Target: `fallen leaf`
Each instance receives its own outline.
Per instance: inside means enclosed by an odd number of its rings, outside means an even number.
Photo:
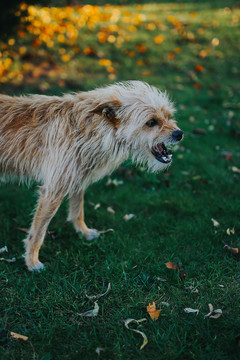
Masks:
[[[103,348],[97,347],[95,351],[97,354],[98,355],[100,355],[101,351],[105,351]]]
[[[210,318],[217,319],[222,315],[222,310],[221,309],[217,309],[213,311],[215,312],[213,313],[216,313],[216,315],[211,315]]]
[[[3,261],[11,263],[16,261],[16,258],[14,257],[10,259],[0,258],[0,261]]]
[[[96,210],[102,205],[99,203],[94,206],[94,210]]]
[[[219,222],[212,218],[211,219],[212,223],[213,221],[213,226],[217,227],[221,224]]]
[[[110,232],[114,232],[114,229],[110,228],[109,229],[98,231],[99,234],[102,234]]]
[[[238,254],[239,253],[239,249],[237,248],[233,248],[226,244],[224,247],[224,249],[225,249],[231,253],[234,254]]]
[[[132,319],[128,318],[130,319],[123,320],[124,322],[125,327],[130,330],[140,334],[143,338],[144,339],[142,344],[140,348],[141,351],[148,343],[148,340],[146,334],[144,332],[134,329],[129,328],[129,326],[128,325],[133,322],[137,323],[138,324],[144,321],[147,321],[147,319],[145,318],[138,320]]]
[[[195,70],[199,72],[203,72],[204,71],[204,67],[201,65],[199,64],[195,66]]]
[[[79,316],[90,317],[96,317],[98,315],[99,309],[99,304],[98,306],[97,302],[95,302],[95,305],[93,309],[85,312],[83,313],[78,313]]]
[[[204,318],[208,317],[213,313],[213,309],[214,309],[212,304],[208,304],[209,308],[209,313],[204,316]]]
[[[235,234],[235,231],[234,226],[231,230],[229,227],[226,231],[226,232],[230,237],[231,234]]]
[[[86,293],[86,297],[90,300],[96,300],[106,295],[108,295],[106,294],[110,291],[111,287],[111,284],[109,283],[106,291],[102,294],[98,294],[93,296],[88,296]]]
[[[187,289],[191,290],[191,292],[195,293],[199,293],[199,290],[192,285],[188,286],[190,287],[185,287],[186,290],[189,290]]]
[[[156,309],[156,305],[154,301],[151,305],[149,302],[149,305],[147,307],[147,311],[151,318],[152,319],[156,321],[159,317],[161,311],[162,311],[161,309],[157,310]]]
[[[168,307],[171,305],[167,302],[162,301],[161,304]]]
[[[5,247],[0,248],[0,253],[7,252],[8,252],[8,250],[7,246],[3,246]]]
[[[186,308],[185,307],[184,312],[189,313],[197,313],[198,316],[199,312],[199,309]]]
[[[224,285],[220,284],[219,283],[219,287],[224,288]]]
[[[10,334],[13,338],[18,339],[25,341],[29,340],[28,339],[28,337],[17,333],[13,332],[10,331]]]
[[[115,211],[110,205],[107,209],[108,212],[114,214],[115,214]]]
[[[179,267],[177,263],[173,262],[169,262],[165,263],[165,264],[168,269],[179,269]]]
[[[128,221],[134,217],[136,216],[133,214],[127,214],[125,215],[124,215],[123,219],[126,221]]]
[[[240,169],[235,166],[234,166],[230,169],[232,169],[232,172],[239,173],[240,173]]]
[[[163,278],[157,277],[157,281],[158,280],[162,282],[166,282],[167,280]]]

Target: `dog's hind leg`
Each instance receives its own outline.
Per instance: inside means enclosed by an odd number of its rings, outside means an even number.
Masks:
[[[24,241],[26,250],[25,255],[25,261],[27,266],[30,271],[34,270],[38,271],[44,268],[44,266],[39,260],[39,251],[42,244],[49,224],[52,218],[55,214],[61,203],[63,197],[56,196],[52,195],[45,195],[44,189],[40,189],[40,196],[38,204],[31,227],[29,233],[28,237]]]
[[[89,229],[85,223],[84,218],[84,190],[83,190],[78,194],[73,194],[73,195],[69,197],[69,212],[68,221],[72,222],[76,231],[82,233],[86,240],[90,241],[94,239],[95,238],[99,237],[100,234],[94,229]]]

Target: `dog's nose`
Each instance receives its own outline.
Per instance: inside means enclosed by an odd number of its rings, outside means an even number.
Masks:
[[[179,141],[182,139],[183,135],[184,134],[182,130],[178,129],[178,130],[173,131],[172,136],[174,140]]]

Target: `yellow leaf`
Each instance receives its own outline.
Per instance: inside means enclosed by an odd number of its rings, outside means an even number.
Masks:
[[[28,337],[17,333],[13,332],[10,331],[10,334],[13,338],[18,339],[25,341],[29,340],[28,339]]]
[[[112,63],[111,60],[107,59],[100,59],[99,62],[100,65],[105,66],[111,66]]]
[[[156,321],[159,317],[161,310],[161,309],[156,310],[156,305],[154,301],[151,305],[149,302],[149,305],[147,307],[147,311],[151,318],[151,319]]]
[[[164,36],[160,35],[154,37],[154,41],[156,44],[160,44],[161,43],[165,40]]]

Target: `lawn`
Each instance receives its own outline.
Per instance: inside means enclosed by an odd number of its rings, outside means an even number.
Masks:
[[[146,81],[168,92],[176,105],[176,117],[185,134],[184,139],[174,155],[174,161],[168,172],[157,174],[147,173],[131,164],[130,160],[113,174],[87,189],[85,207],[87,225],[101,230],[114,229],[89,243],[75,233],[73,227],[67,221],[67,198],[50,224],[49,231],[39,257],[46,267],[42,273],[32,273],[26,270],[22,256],[25,233],[17,228],[29,228],[37,198],[37,185],[2,184],[0,188],[0,248],[7,246],[9,251],[0,254],[3,259],[17,258],[15,262],[0,261],[1,316],[0,327],[0,359],[135,359],[239,359],[240,353],[240,297],[239,254],[224,249],[224,245],[240,249],[240,105],[239,64],[240,10],[239,3],[231,0],[214,2],[159,2],[124,5],[110,5],[57,8],[40,8],[22,5],[18,14],[22,19],[17,35],[11,35],[6,43],[1,43],[0,72],[1,77],[0,92],[12,95],[31,93],[58,94],[71,91],[83,91],[116,81],[135,79]],[[99,311],[97,317],[86,317],[78,315],[94,308],[95,300],[86,297],[105,293],[110,282],[111,290],[97,300]],[[143,340],[141,335],[126,328],[123,321],[129,318],[146,320],[140,323],[130,323],[129,328],[145,332],[149,343],[140,351]],[[161,312],[156,322],[150,318],[146,307],[153,301]],[[209,304],[223,312],[217,319],[204,316],[209,312]],[[10,331],[27,336],[27,341],[17,340],[10,336]],[[198,309],[200,313],[185,313],[184,308]],[[166,262],[174,262],[176,269],[167,269]],[[127,213],[136,215],[126,222],[123,218]],[[108,211],[110,205],[115,213]]]

